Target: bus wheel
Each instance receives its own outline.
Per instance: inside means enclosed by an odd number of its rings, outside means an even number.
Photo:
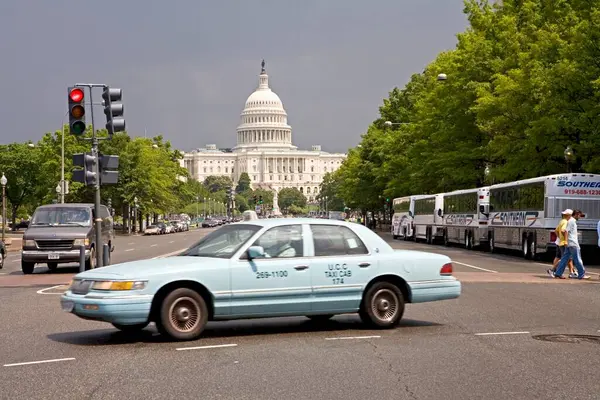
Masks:
[[[444,231],[444,237],[443,235],[444,245],[448,247],[450,246],[449,238],[448,240],[448,235],[447,231]]]
[[[494,253],[495,251],[494,237],[493,234],[491,234],[489,235],[488,244],[488,249],[490,253]]]
[[[529,247],[528,238],[526,234],[525,233],[522,237],[522,255],[524,259],[529,259]]]
[[[535,236],[533,234],[529,236],[528,243],[529,249],[528,253],[531,260],[536,260],[537,258],[537,244]]]

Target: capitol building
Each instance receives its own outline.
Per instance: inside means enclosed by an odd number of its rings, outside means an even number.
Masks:
[[[216,145],[211,144],[184,154],[182,164],[189,172],[192,178],[202,182],[209,176],[229,176],[235,183],[244,171],[249,175],[253,189],[260,188],[273,191],[276,203],[277,192],[283,188],[296,188],[305,195],[309,202],[314,202],[324,175],[339,168],[346,155],[339,153],[329,153],[322,150],[320,145],[313,145],[310,150],[301,150],[294,146],[292,139],[292,128],[288,123],[287,113],[279,96],[271,90],[264,60],[263,61],[257,89],[247,98],[237,131],[237,145],[231,149],[218,149]],[[273,205],[277,212],[277,204]]]

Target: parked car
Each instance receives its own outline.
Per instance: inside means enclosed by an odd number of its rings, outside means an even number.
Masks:
[[[123,263],[77,274],[68,289],[61,297],[61,309],[82,318],[107,322],[124,331],[137,331],[154,321],[160,333],[177,340],[193,340],[201,335],[208,321],[284,316],[303,316],[323,321],[337,314],[358,313],[364,322],[378,328],[396,327],[403,316],[406,303],[419,303],[458,298],[461,293],[461,282],[452,276],[453,268],[450,258],[444,255],[419,251],[395,250],[377,234],[362,225],[332,220],[300,219],[251,220],[222,227],[209,234],[178,256]]]
[[[158,222],[156,225],[159,229],[159,234],[166,234],[167,232],[167,226],[166,224],[162,222]]]
[[[145,235],[156,235],[160,234],[160,228],[156,225],[151,225],[147,227],[146,228],[144,232]]]
[[[23,242],[21,256],[21,266],[24,274],[32,274],[37,263],[46,263],[50,270],[55,270],[60,263],[69,263],[80,262],[80,248],[85,247],[86,270],[95,268],[96,258],[96,251],[103,251],[97,248],[94,224],[96,213],[93,204],[85,204],[69,203],[44,205],[37,208],[32,218],[28,228],[23,235]],[[102,244],[108,244],[111,253],[114,249],[113,241],[114,235],[113,219],[107,207],[101,204],[100,209]]]

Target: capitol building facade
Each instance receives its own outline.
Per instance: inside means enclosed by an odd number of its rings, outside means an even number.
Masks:
[[[309,202],[315,201],[324,175],[339,168],[346,155],[339,153],[329,153],[322,150],[320,145],[313,145],[310,150],[299,150],[292,142],[292,129],[288,122],[287,114],[278,95],[270,89],[264,61],[263,61],[258,87],[247,99],[241,115],[241,122],[237,128],[237,145],[231,149],[218,149],[216,145],[208,145],[185,154],[181,164],[189,171],[191,177],[201,182],[210,176],[229,176],[235,183],[244,171],[249,175],[253,189],[260,188],[273,191],[276,199],[278,191],[284,188],[296,188],[305,195]]]

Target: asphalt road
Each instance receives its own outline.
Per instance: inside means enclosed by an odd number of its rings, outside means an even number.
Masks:
[[[600,346],[600,281],[585,282],[553,279],[544,276],[545,266],[508,256],[499,256],[390,240],[393,246],[440,252],[450,255],[464,286],[463,295],[457,300],[408,306],[400,328],[382,331],[366,329],[354,315],[336,317],[327,323],[317,324],[305,318],[290,318],[210,323],[205,337],[197,341],[178,343],[164,341],[151,326],[138,335],[126,335],[106,324],[81,320],[60,310],[57,292],[30,286],[2,287],[2,280],[11,276],[0,277],[0,312],[3,328],[0,332],[0,398],[15,399],[157,399],[176,398],[231,399],[530,399],[597,399],[600,387],[597,371]],[[154,238],[125,238],[137,250],[114,254],[120,257],[152,257],[184,247],[178,239],[152,254],[148,250],[175,239],[177,234]],[[553,341],[539,340],[538,335],[557,335]],[[191,240],[202,233],[187,233]],[[569,335],[589,335],[579,339]]]

